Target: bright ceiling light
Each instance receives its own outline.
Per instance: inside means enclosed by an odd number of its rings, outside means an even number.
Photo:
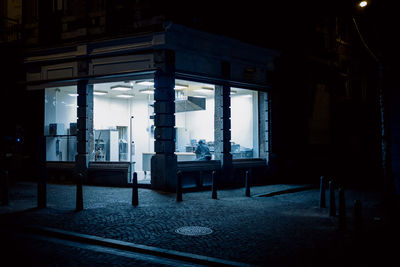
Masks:
[[[143,89],[139,90],[140,93],[147,94],[154,94],[154,89]]]
[[[177,84],[176,84],[174,88],[174,90],[181,90],[186,89],[189,87],[187,85]]]
[[[140,81],[142,82],[137,82],[138,85],[147,86],[153,86],[154,84],[154,82],[150,81]]]
[[[214,93],[214,89],[210,87],[203,87],[199,88],[192,90],[195,91],[199,93],[209,94],[213,94]]]
[[[96,95],[105,95],[109,92],[103,91],[94,91],[93,94]]]
[[[132,86],[122,85],[114,85],[116,86],[111,86],[110,89],[116,91],[128,91],[132,90]]]
[[[241,95],[237,95],[243,98],[250,98],[253,96],[250,94],[245,94]]]
[[[121,95],[117,95],[116,97],[123,98],[130,98],[135,97],[133,95],[123,94],[119,94]]]
[[[368,4],[368,2],[366,1],[360,1],[359,4],[360,8],[361,6],[362,8],[367,6]]]
[[[68,95],[72,97],[76,97],[79,95],[76,93],[69,93]]]

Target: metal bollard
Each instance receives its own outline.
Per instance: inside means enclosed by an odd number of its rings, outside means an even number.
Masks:
[[[2,199],[2,205],[8,205],[9,203],[9,192],[8,188],[9,184],[8,175],[8,171],[5,171],[1,173],[3,174],[3,175],[1,183]]]
[[[330,196],[329,209],[329,215],[332,216],[336,216],[336,211],[335,194],[335,190],[333,181],[329,181],[329,192]]]
[[[216,171],[213,171],[212,174],[212,199],[217,199],[217,189],[216,182],[217,178]]]
[[[182,200],[182,173],[180,170],[177,175],[176,193],[176,200],[177,202],[181,202]]]
[[[360,200],[355,200],[354,203],[354,230],[356,235],[357,235],[361,234],[362,230],[362,209],[362,204]]]
[[[246,171],[245,182],[245,195],[246,197],[250,197],[251,196],[250,189],[250,171]]]
[[[133,173],[132,186],[132,206],[138,206],[138,187],[137,172],[135,172]]]
[[[344,188],[339,188],[339,225],[339,229],[341,230],[345,230],[346,226],[346,210]]]
[[[83,209],[83,187],[83,175],[82,173],[78,173],[76,177],[77,181],[76,182],[77,187],[76,194],[76,211],[82,211]]]
[[[326,189],[325,182],[325,178],[326,177],[322,176],[320,178],[320,208],[326,208],[326,198],[325,193]]]

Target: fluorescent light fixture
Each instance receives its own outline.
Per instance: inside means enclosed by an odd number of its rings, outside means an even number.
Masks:
[[[187,85],[177,84],[176,84],[174,88],[174,90],[181,90],[186,89],[189,87]]]
[[[110,89],[116,91],[128,91],[132,90],[132,86],[122,85],[114,85],[116,86],[111,86]]]
[[[244,98],[250,98],[253,96],[250,94],[244,94],[242,95],[237,95]]]
[[[200,88],[192,90],[200,93],[208,94],[212,94],[214,93],[214,89],[210,87],[202,87]]]
[[[121,95],[116,95],[116,97],[123,98],[130,98],[135,97],[133,95],[123,94],[119,94]]]
[[[76,93],[69,93],[68,95],[72,97],[76,97],[79,95]]]
[[[237,94],[237,91],[236,90],[232,90],[231,88],[230,93],[233,94]]]
[[[140,81],[142,82],[137,82],[138,85],[147,86],[153,86],[154,84],[154,82],[150,81]]]
[[[147,94],[154,94],[154,89],[149,89],[151,88],[147,89],[143,89],[139,90],[140,93]]]
[[[103,91],[94,91],[93,94],[96,95],[105,95],[109,92]]]

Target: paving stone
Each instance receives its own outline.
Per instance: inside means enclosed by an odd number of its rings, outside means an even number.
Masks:
[[[1,216],[3,222],[43,226],[152,246],[259,265],[263,265],[271,262],[279,266],[281,262],[292,263],[298,261],[305,265],[318,266],[320,260],[334,260],[334,255],[325,255],[324,248],[332,247],[344,253],[345,247],[337,241],[337,223],[335,219],[328,216],[328,209],[317,209],[319,193],[318,189],[270,197],[245,197],[242,189],[218,191],[219,200],[211,199],[211,192],[184,193],[183,202],[177,203],[174,194],[160,192],[147,189],[139,189],[139,207],[131,207],[131,189],[88,186],[84,186],[84,211],[75,212],[75,186],[48,184],[48,208],[19,213],[9,213]],[[35,184],[25,183],[21,187],[12,189],[10,202],[21,198],[35,200]],[[176,229],[186,226],[200,226],[212,229],[212,234],[201,236],[186,236],[176,233]],[[284,190],[291,187],[288,185],[252,187],[252,194],[268,193],[274,190]],[[320,254],[329,258],[323,259],[319,256],[313,257]],[[346,200],[352,201],[351,197],[346,196]]]

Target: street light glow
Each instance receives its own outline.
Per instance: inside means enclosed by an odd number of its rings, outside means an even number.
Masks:
[[[360,3],[359,1],[359,6],[363,8],[363,7],[367,6],[368,2],[366,1],[361,1]]]

